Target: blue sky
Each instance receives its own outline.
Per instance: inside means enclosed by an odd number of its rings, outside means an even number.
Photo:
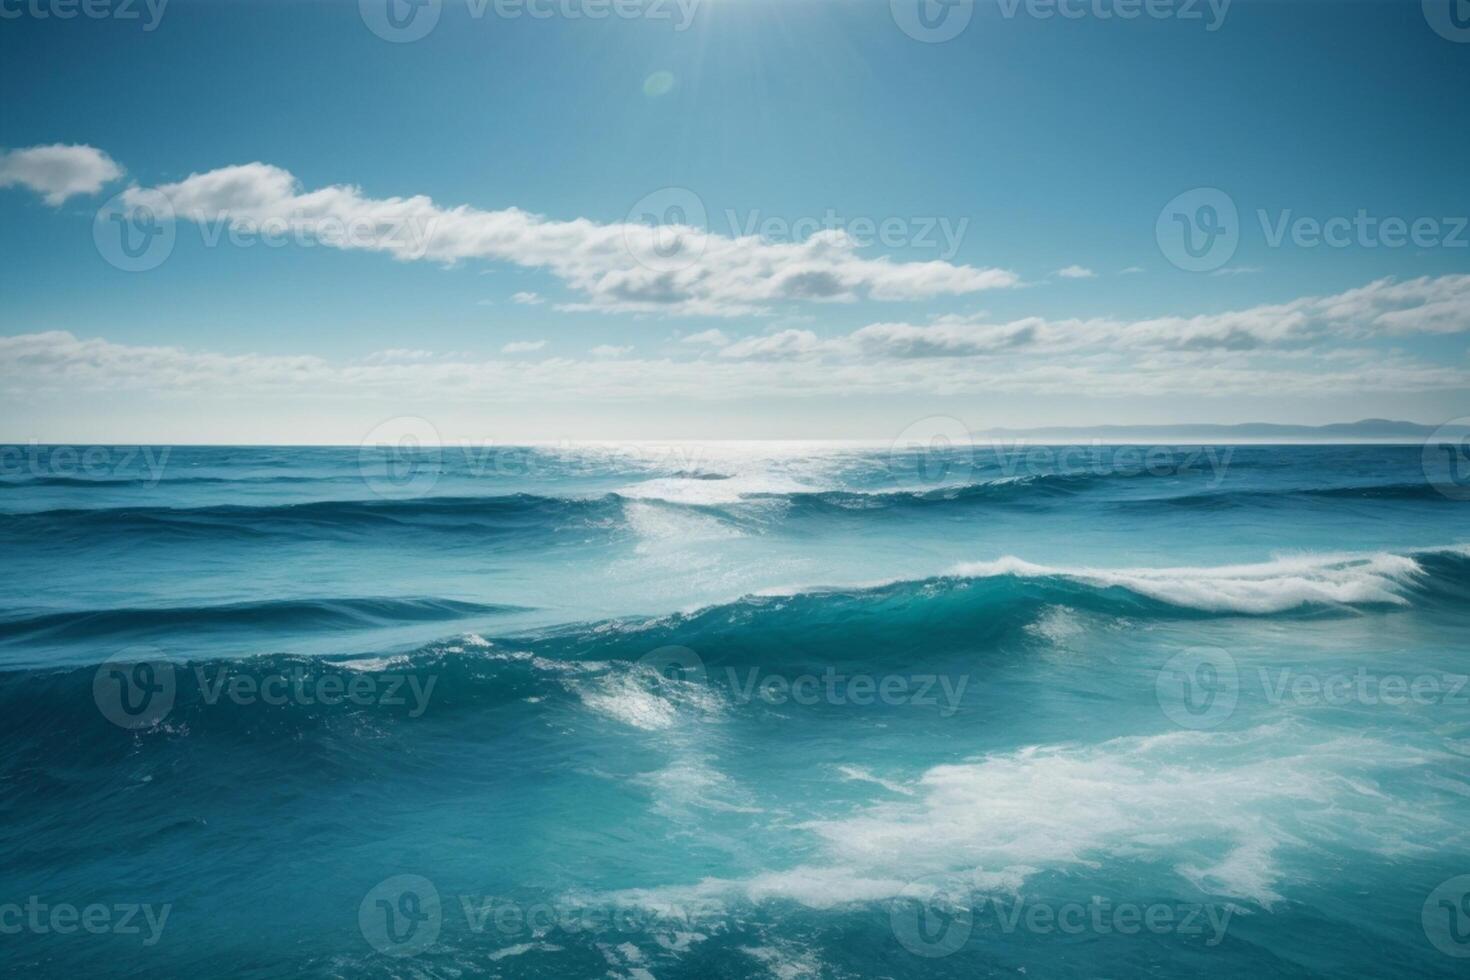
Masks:
[[[1470,229],[1468,40],[1440,36],[1422,4],[1155,0],[1166,16],[1119,17],[1129,0],[1075,0],[1067,18],[1034,3],[979,3],[958,37],[930,44],[901,30],[906,0],[684,0],[629,18],[589,19],[582,0],[544,0],[553,17],[509,16],[446,0],[425,38],[392,44],[369,29],[373,3],[171,2],[133,17],[54,17],[57,0],[0,3],[0,149],[0,363],[8,440],[356,441],[380,420],[405,414],[433,419],[447,438],[889,437],[924,415],[953,415],[971,426],[1272,420],[1315,423],[1378,415],[1436,423],[1469,413]],[[93,232],[98,208],[119,192],[127,209],[158,192],[177,205],[172,251],[155,267],[129,272],[109,264]],[[1186,269],[1165,205],[1196,188],[1215,188],[1238,213],[1220,251]],[[323,245],[320,223],[378,218],[399,213],[424,250]],[[684,248],[665,264],[643,262],[623,227]],[[1341,246],[1315,243],[1310,222],[1362,217]],[[262,244],[250,222],[288,221],[285,245]],[[1385,218],[1420,224],[1417,243],[1377,232]],[[638,222],[651,212],[695,230],[652,232]],[[92,156],[25,156],[30,148],[59,146]],[[1173,211],[1203,222],[1198,191]]]

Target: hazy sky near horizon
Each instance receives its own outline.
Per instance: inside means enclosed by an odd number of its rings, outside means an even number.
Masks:
[[[1454,3],[1223,0],[998,0],[969,5],[920,0],[379,0],[303,3],[227,0],[96,0],[70,18],[65,0],[0,0],[0,441],[356,442],[389,417],[425,417],[448,439],[888,438],[923,416],[952,415],[971,427],[1265,421],[1314,424],[1376,416],[1436,423],[1470,414],[1470,106],[1470,15]]]

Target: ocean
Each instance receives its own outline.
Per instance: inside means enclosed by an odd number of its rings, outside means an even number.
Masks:
[[[0,447],[0,963],[9,975],[33,977],[1179,977],[1453,977],[1470,968],[1470,484],[1459,462],[1410,445],[987,446],[716,442],[405,448]]]

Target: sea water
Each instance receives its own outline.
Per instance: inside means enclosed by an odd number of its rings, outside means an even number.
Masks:
[[[6,447],[0,477],[0,959],[14,976],[812,977],[1461,976],[1470,965],[1470,488],[1452,465],[1410,446],[950,447],[911,453],[858,443],[712,443],[460,448]]]

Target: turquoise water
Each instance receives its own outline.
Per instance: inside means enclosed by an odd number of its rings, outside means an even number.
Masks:
[[[1470,531],[1459,462],[1396,446],[954,449],[910,453],[857,445],[759,443],[466,449],[0,447],[0,837],[4,844],[0,953],[8,972],[30,976],[819,977],[1462,976],[1470,958]]]

